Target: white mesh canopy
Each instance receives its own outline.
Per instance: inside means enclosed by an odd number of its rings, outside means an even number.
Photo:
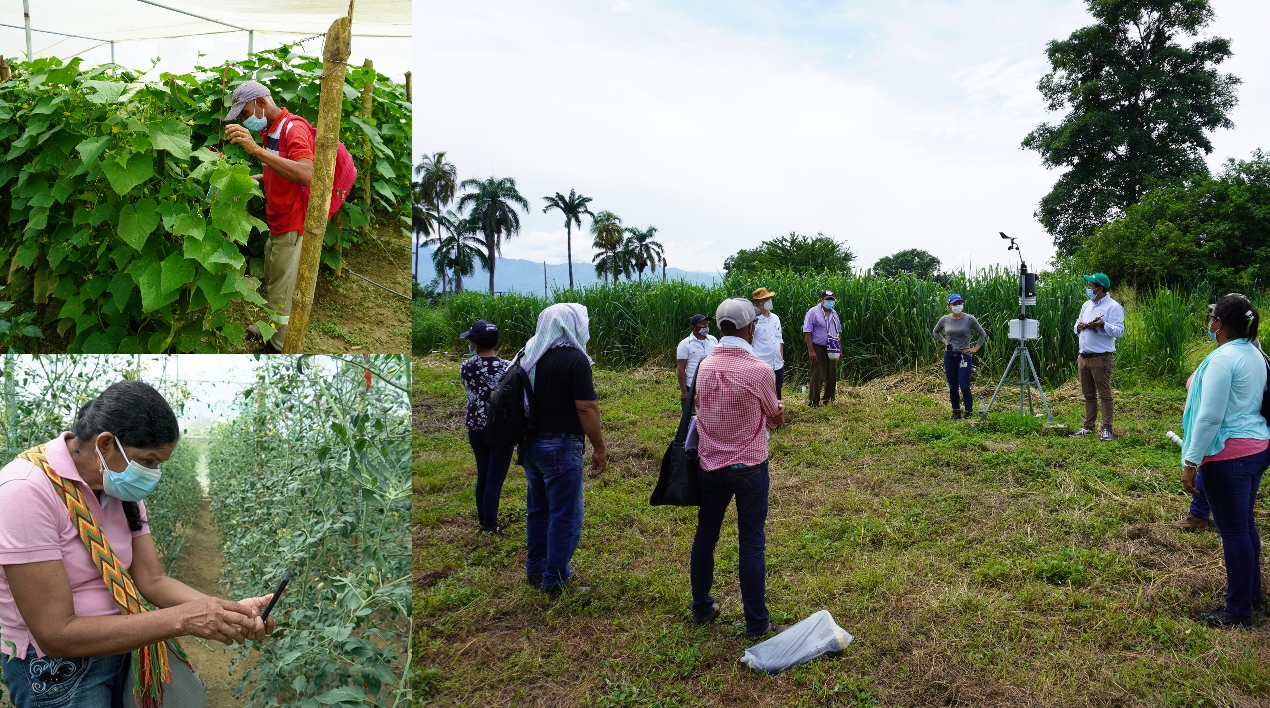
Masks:
[[[246,57],[249,39],[248,32],[135,0],[29,0],[32,30],[32,41],[35,57],[55,56],[65,59],[80,55],[89,66],[111,61],[111,41],[116,63],[143,70],[157,57],[156,71],[184,72],[199,64],[209,66]],[[334,19],[348,12],[347,0],[154,0],[162,5],[249,30],[254,50],[259,51],[325,33]],[[377,70],[399,81],[410,68],[411,30],[411,0],[357,0],[354,10],[351,64],[360,65],[365,58],[372,59]],[[27,53],[21,0],[6,0],[0,9],[0,55],[21,58]],[[304,42],[305,53],[320,54],[322,43],[321,37]]]

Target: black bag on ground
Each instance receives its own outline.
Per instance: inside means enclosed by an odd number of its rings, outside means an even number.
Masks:
[[[520,350],[493,389],[487,407],[487,427],[493,446],[510,446],[520,444],[524,439],[531,425],[531,413],[528,395],[532,390],[528,375],[519,364],[524,352]]]
[[[662,459],[659,479],[650,499],[650,505],[697,506],[700,502],[700,493],[698,479],[700,466],[697,449],[685,449],[691,417],[695,408],[695,380],[690,392],[688,404],[684,408],[675,438],[669,445]]]

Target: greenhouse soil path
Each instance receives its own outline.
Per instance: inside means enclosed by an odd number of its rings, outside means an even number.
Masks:
[[[209,502],[205,501],[201,508],[200,515],[187,547],[182,555],[179,569],[173,574],[195,589],[210,595],[219,596],[217,585],[223,564],[218,530],[211,522]],[[238,682],[238,676],[230,672],[230,660],[242,649],[226,647],[218,643],[188,637],[182,640],[182,644],[208,688],[209,696],[209,708],[239,708],[245,704],[234,698],[233,689]]]

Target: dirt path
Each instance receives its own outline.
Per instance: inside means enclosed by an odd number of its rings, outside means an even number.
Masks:
[[[223,564],[217,531],[211,520],[209,504],[205,501],[201,509],[197,527],[180,561],[180,567],[174,570],[172,574],[195,589],[210,595],[220,595],[216,583]],[[209,708],[240,708],[245,704],[234,698],[233,689],[239,678],[230,672],[230,660],[239,649],[226,647],[217,643],[188,637],[181,640],[183,646],[209,690]]]

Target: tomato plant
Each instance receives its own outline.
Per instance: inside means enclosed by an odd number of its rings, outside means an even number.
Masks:
[[[251,174],[260,170],[237,146],[221,144],[221,119],[234,85],[253,76],[273,87],[276,102],[313,121],[316,116],[321,61],[284,48],[259,54],[237,65],[144,81],[139,73],[111,65],[84,70],[80,59],[45,58],[14,65],[13,76],[0,87],[0,271],[8,275],[6,296],[16,311],[36,312],[28,326],[51,328],[68,340],[70,351],[98,352],[189,351],[212,352],[242,341],[243,328],[227,316],[234,301],[265,304],[259,293],[260,258],[267,232],[263,217],[263,195]],[[366,226],[404,227],[409,179],[409,105],[401,88],[380,75],[361,68],[349,70],[349,83],[374,78],[378,100],[370,117],[360,117],[360,89],[346,82],[342,138],[360,165],[365,156],[372,160],[375,193],[369,203],[354,191],[327,233],[323,262],[338,265],[338,248],[357,242]],[[368,139],[373,154],[361,154]]]
[[[387,706],[408,704],[406,676],[411,588],[408,526],[411,504],[408,389],[406,356],[380,355],[318,364],[308,357],[269,357],[257,370],[257,384],[240,396],[236,418],[214,430],[208,456],[213,517],[222,531],[225,566],[222,576],[230,596],[251,596],[268,593],[288,569],[294,573],[287,592],[278,604],[279,631],[269,640],[254,647],[259,653],[243,671],[239,691],[249,704],[261,706]],[[373,374],[368,388],[365,373]]]

